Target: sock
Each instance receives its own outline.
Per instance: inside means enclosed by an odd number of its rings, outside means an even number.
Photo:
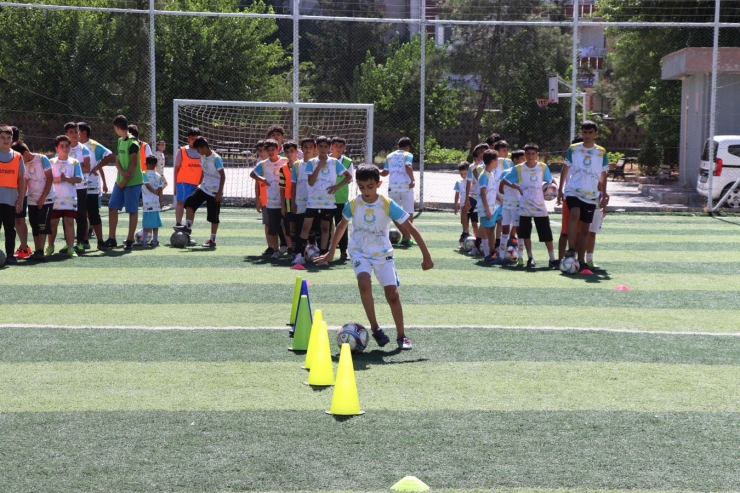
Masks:
[[[191,220],[186,220],[186,226],[189,228],[191,228],[193,223],[193,221]]]
[[[554,250],[549,250],[548,252],[550,257],[550,261],[554,261],[556,260]]]
[[[507,247],[509,238],[509,236],[508,234],[504,234],[502,233],[500,240],[500,245],[501,249],[505,251]]]
[[[211,234],[210,239],[211,241],[215,242],[216,240],[216,234]]]
[[[486,256],[490,255],[489,241],[487,239],[483,239],[481,242],[484,255]]]
[[[495,249],[498,249],[501,243],[501,242],[500,238],[497,238],[495,242]]]
[[[141,239],[141,241],[144,245],[145,244],[147,243],[148,233],[147,231],[143,231]]]
[[[589,263],[593,261],[593,253],[587,253],[586,256],[586,262]]]
[[[525,246],[524,241],[520,238],[518,245],[519,256],[520,258],[523,257],[523,254]]]
[[[153,235],[152,240],[154,241],[158,241],[158,229],[156,229],[153,231]]]

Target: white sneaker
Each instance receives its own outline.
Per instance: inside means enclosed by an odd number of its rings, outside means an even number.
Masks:
[[[279,247],[279,253],[281,254],[285,254],[287,252],[288,248],[287,246],[283,246]]]
[[[292,265],[304,265],[305,263],[305,261],[302,255],[301,253],[297,254],[295,258],[292,262]]]
[[[279,259],[281,256],[281,252],[279,251],[275,251],[271,256],[270,258],[273,259]]]
[[[470,256],[477,256],[478,254],[478,249],[474,247],[473,247],[468,254]]]

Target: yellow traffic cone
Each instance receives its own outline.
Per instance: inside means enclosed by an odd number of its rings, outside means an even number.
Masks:
[[[318,335],[318,340],[316,343],[316,349],[311,362],[311,368],[309,373],[308,380],[305,384],[313,386],[329,386],[334,385],[334,376],[329,343],[327,324],[322,321]]]
[[[298,307],[294,334],[292,346],[289,350],[296,351],[305,351],[308,349],[308,345],[312,323],[308,299],[306,295],[302,295],[300,299]]]
[[[351,352],[349,344],[344,343],[341,348],[336,380],[330,410],[326,412],[332,415],[351,416],[365,414],[360,409],[359,399],[356,384]]]
[[[296,318],[298,305],[300,297],[302,278],[297,275],[295,284],[293,297],[291,310],[289,322],[285,325],[293,326],[295,322]]]
[[[310,334],[307,352],[303,368],[309,370],[313,356],[316,351],[316,344],[319,338],[320,326],[323,320],[322,310],[316,309],[314,313],[313,321]]]

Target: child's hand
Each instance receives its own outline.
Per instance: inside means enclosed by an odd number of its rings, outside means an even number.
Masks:
[[[222,200],[223,193],[222,191],[218,191],[215,197],[215,201],[218,203],[220,203]]]
[[[434,267],[434,263],[431,258],[432,257],[425,257],[422,261],[421,265],[423,270],[429,270],[433,268]]]
[[[125,181],[123,181],[121,182],[116,184],[116,185],[119,190],[123,190],[123,189],[125,186]]]
[[[457,215],[458,213],[458,208],[456,205],[454,208],[454,214]]]
[[[45,204],[47,195],[44,194],[40,196],[37,202],[38,206],[41,206]]]
[[[415,181],[411,181],[409,184],[408,188],[411,189],[413,189],[415,186]]]
[[[256,202],[256,209],[258,213],[261,213],[262,211],[262,207],[260,202],[259,199]]]
[[[489,221],[490,220],[492,219],[492,215],[490,211],[491,210],[487,208],[486,213],[486,217]]]
[[[284,219],[287,215],[287,210],[285,205],[284,203],[281,207],[281,214]]]
[[[66,181],[67,178],[65,174],[63,173],[61,173],[60,176],[59,181],[63,182]]]
[[[327,262],[327,263],[332,261],[334,256],[334,252],[330,251],[325,254],[317,257],[312,261],[316,264]]]
[[[328,191],[326,192],[333,195],[334,194],[338,188],[335,184],[334,186],[331,186],[326,189]]]
[[[103,193],[108,193],[109,190],[106,182],[105,184],[104,182],[103,187]]]

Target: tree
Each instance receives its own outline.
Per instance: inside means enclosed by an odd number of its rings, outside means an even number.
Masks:
[[[420,73],[421,39],[418,35],[409,42],[393,44],[389,49],[385,64],[377,63],[374,57],[368,53],[364,63],[358,68],[355,77],[356,82],[354,91],[357,103],[375,103],[375,131],[380,129],[389,130],[409,136],[414,142],[418,142],[420,124]],[[427,67],[425,86],[426,93],[425,106],[425,125],[428,134],[433,136],[435,130],[449,128],[457,124],[457,115],[459,111],[459,102],[457,91],[452,88],[445,76],[446,51],[442,48],[437,48],[431,39],[426,46]]]

